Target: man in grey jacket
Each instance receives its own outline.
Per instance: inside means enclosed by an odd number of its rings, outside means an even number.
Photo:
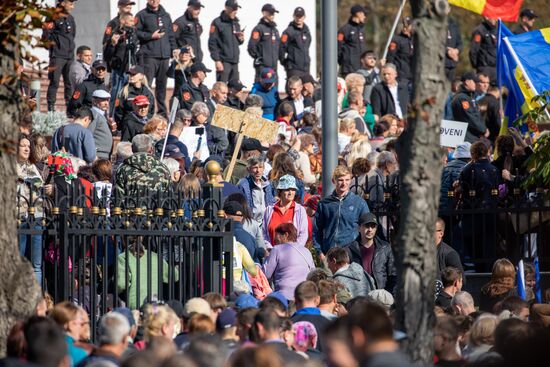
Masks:
[[[93,58],[93,54],[91,48],[87,46],[83,45],[78,47],[76,52],[77,56],[76,60],[71,63],[69,74],[69,78],[73,89],[75,89],[77,85],[81,84],[91,73],[91,67]]]
[[[97,151],[96,154],[99,159],[110,159],[113,142],[113,137],[112,135],[113,127],[116,129],[116,126],[112,126],[109,123],[106,115],[109,108],[109,103],[111,96],[108,92],[102,89],[99,89],[93,92],[92,98],[93,108],[92,106],[93,119],[88,128],[92,133]]]
[[[334,247],[328,251],[326,256],[329,269],[330,269],[333,274],[333,278],[344,285],[350,293],[352,298],[359,296],[366,296],[370,291],[375,289],[373,278],[363,270],[362,266],[356,263],[350,263],[350,259],[346,248]]]

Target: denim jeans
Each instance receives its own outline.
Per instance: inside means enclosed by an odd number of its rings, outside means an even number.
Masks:
[[[42,286],[42,234],[36,234],[34,235],[19,235],[19,246],[20,254],[30,260],[36,277],[39,284]],[[34,228],[36,230],[42,230],[43,228],[37,224]],[[24,228],[28,229],[30,227],[28,225],[24,225],[20,228]],[[30,238],[30,246],[28,245]]]
[[[128,81],[128,75],[122,71],[116,70],[112,70],[111,77],[111,89],[110,112],[110,116],[113,116],[115,105],[116,98],[119,92],[124,86]]]

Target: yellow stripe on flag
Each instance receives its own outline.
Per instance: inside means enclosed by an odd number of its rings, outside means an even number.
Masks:
[[[516,80],[525,100],[524,104],[522,106],[522,110],[523,114],[525,114],[538,106],[532,103],[532,99],[536,96],[535,92],[528,83],[521,70],[518,66],[514,71],[514,75]]]
[[[487,0],[449,0],[449,4],[464,8],[478,14],[482,14],[483,11],[485,7]]]
[[[541,33],[546,42],[550,44],[550,28],[545,28],[540,30]]]

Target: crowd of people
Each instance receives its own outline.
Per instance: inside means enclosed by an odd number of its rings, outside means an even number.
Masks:
[[[338,166],[331,175],[335,190],[321,199],[322,148],[320,83],[310,73],[309,47],[312,41],[303,7],[295,8],[290,26],[280,34],[274,21],[276,7],[265,3],[259,23],[251,32],[247,50],[254,60],[255,82],[248,93],[239,79],[239,48],[246,40],[237,16],[239,2],[230,0],[209,28],[208,51],[215,62],[216,82],[210,89],[203,83],[208,72],[200,39],[203,29],[199,19],[203,4],[198,0],[189,0],[185,13],[173,22],[158,0],[148,0],[146,8],[132,14],[133,0],[118,1],[119,14],[104,29],[103,57],[93,60],[91,47],[79,46],[74,59],[76,24],[70,13],[77,1],[59,0],[56,16],[44,22],[44,39],[51,41],[47,108],[53,111],[59,79],[63,75],[69,123],[57,129],[49,146],[45,137],[32,131],[32,120],[22,120],[18,154],[18,210],[20,219],[47,217],[46,197],[60,198],[76,183],[90,196],[135,198],[170,187],[187,199],[198,201],[202,184],[213,179],[222,187],[224,216],[234,221],[233,272],[234,289],[190,299],[150,300],[138,284],[129,290],[122,285],[137,267],[167,259],[160,249],[147,252],[153,260],[146,260],[138,253],[116,248],[118,289],[127,291],[125,303],[92,321],[83,306],[66,301],[54,305],[46,292],[31,318],[17,322],[7,341],[8,358],[46,366],[255,366],[260,365],[411,366],[401,347],[401,341],[416,337],[396,330],[394,299],[398,285],[392,219],[375,212],[393,195],[390,188],[399,183],[399,162],[395,150],[396,141],[406,127],[407,106],[411,97],[414,21],[404,17],[400,33],[391,41],[385,61],[366,48],[365,23],[368,11],[360,5],[352,6],[349,20],[338,32],[338,58],[341,76],[338,85]],[[475,214],[456,223],[447,216],[461,192],[469,195],[462,205],[468,209],[483,208],[517,188],[529,172],[523,164],[532,152],[532,141],[513,129],[506,136],[498,136],[501,120],[498,89],[492,86],[496,57],[496,21],[487,19],[473,32],[470,57],[474,70],[454,79],[462,43],[457,21],[450,20],[447,41],[446,75],[454,86],[445,106],[446,118],[469,123],[466,142],[453,149],[442,149],[443,169],[440,204],[441,217],[434,226],[438,285],[436,295],[435,366],[518,366],[537,360],[550,328],[550,292],[538,293],[534,268],[526,263],[526,297],[522,299],[515,281],[517,270],[505,257],[493,263],[491,280],[482,288],[479,300],[462,289],[469,260],[481,256],[496,260],[496,221],[485,221]],[[234,167],[228,168],[238,136],[211,123],[218,103],[278,122],[277,141],[265,142],[245,137]],[[45,284],[44,259],[55,261],[55,249],[45,249],[41,234],[19,237],[20,252],[30,260],[39,284]],[[170,103],[180,103],[174,122],[167,120],[166,78],[175,78],[175,88]],[[532,30],[536,14],[528,9],[522,12],[518,32]],[[205,166],[213,160],[223,168],[218,177],[207,177]],[[458,228],[462,238],[446,243],[445,226]],[[278,63],[288,74],[284,94],[278,84]],[[98,324],[93,345],[90,323]],[[184,207],[185,217],[192,218],[192,208]]]

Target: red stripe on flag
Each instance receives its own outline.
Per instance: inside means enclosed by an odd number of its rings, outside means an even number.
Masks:
[[[482,13],[483,16],[490,18],[497,19],[501,19],[502,21],[515,22],[517,21],[523,1],[524,0],[486,0],[486,3]]]

